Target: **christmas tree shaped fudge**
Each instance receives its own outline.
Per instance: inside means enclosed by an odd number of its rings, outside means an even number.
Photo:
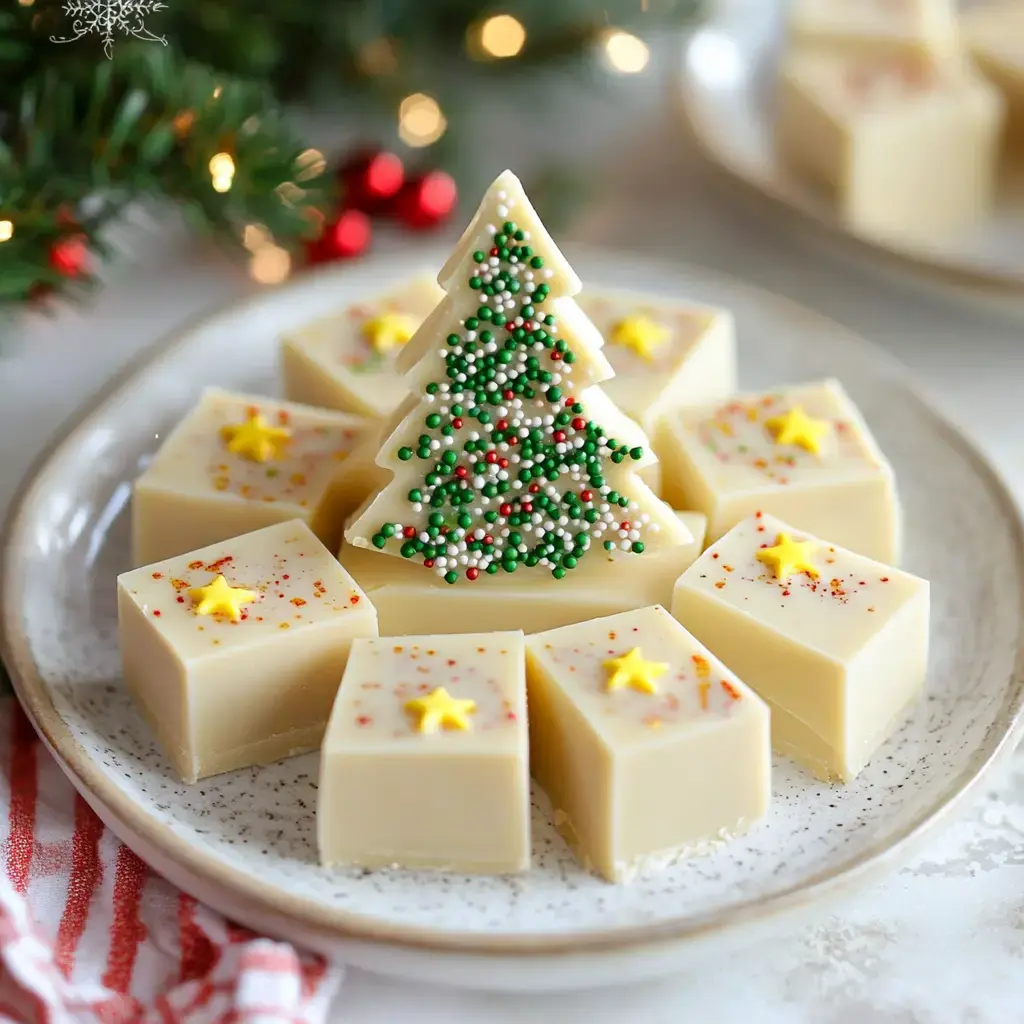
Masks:
[[[899,562],[901,520],[894,475],[861,415],[837,381],[828,381],[741,395],[726,402],[674,410],[660,421],[656,443],[664,470],[663,494],[677,508],[699,509],[708,515],[707,540],[714,541],[758,508],[868,556],[889,563]]]
[[[625,881],[640,872],[665,865],[708,844],[743,831],[766,813],[770,792],[769,712],[765,704],[659,605],[548,631],[526,638],[531,771],[551,799],[559,829],[583,863],[611,881]]]
[[[515,176],[506,171],[495,181],[438,279],[446,295],[406,347],[398,361],[411,391],[379,453],[377,464],[394,475],[389,484],[367,503],[345,533],[349,544],[406,560],[450,584],[481,588],[512,573],[526,579],[563,580],[598,562],[627,574],[643,572],[642,564],[691,539],[688,530],[637,475],[654,461],[645,436],[595,385],[612,376],[600,335],[571,298],[582,285],[539,221]]]
[[[354,637],[377,636],[376,613],[370,601],[303,521],[294,519],[122,574],[118,579],[118,621],[125,682],[144,718],[150,723],[170,763],[186,782],[249,765],[262,764],[315,748],[320,742]]]
[[[154,458],[132,488],[132,538],[135,565],[144,565],[278,522],[302,517],[329,548],[336,551],[346,516],[363,501],[380,474],[367,459],[349,458],[374,431],[373,425],[361,417],[212,388],[205,391],[199,403],[166,438]]]
[[[351,305],[342,311],[319,319],[284,337],[280,348],[285,394],[290,400],[370,417],[389,417],[407,395],[406,385],[395,369],[397,357],[443,294],[432,277],[422,275],[403,282],[384,294]]]
[[[802,531],[759,511],[738,524],[708,550],[682,575],[676,587],[672,614],[736,672],[771,706],[773,744],[780,753],[790,755],[823,779],[852,780],[901,721],[922,692],[927,666],[929,609],[928,582]]]
[[[530,859],[530,791],[523,633],[508,631],[482,634],[388,638],[355,642],[322,746],[317,816],[319,854],[324,865],[397,866],[495,874],[526,870]]]
[[[675,407],[724,400],[736,390],[735,324],[729,311],[615,290],[587,290],[577,301],[606,340],[605,352],[616,374],[602,385],[611,399],[628,415],[638,422],[652,438],[661,414]]]

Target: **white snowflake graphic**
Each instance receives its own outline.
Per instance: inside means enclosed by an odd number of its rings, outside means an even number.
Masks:
[[[168,45],[166,37],[155,35],[146,28],[144,20],[149,14],[166,8],[166,4],[157,0],[69,0],[62,5],[64,12],[71,20],[71,35],[63,37],[51,36],[51,42],[62,43],[72,42],[86,35],[97,35],[102,38],[104,52],[108,60],[112,58],[115,35],[124,35]]]

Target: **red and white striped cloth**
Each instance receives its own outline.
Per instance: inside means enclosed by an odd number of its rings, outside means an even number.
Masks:
[[[325,1020],[331,1000],[342,980],[342,968],[228,922],[157,876],[110,833],[78,795],[46,751],[14,699],[0,698],[0,827],[3,831],[0,879],[0,1021],[83,1024],[313,1024]]]

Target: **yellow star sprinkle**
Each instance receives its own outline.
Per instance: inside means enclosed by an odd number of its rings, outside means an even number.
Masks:
[[[417,728],[420,733],[434,733],[440,728],[450,728],[460,730],[468,730],[472,727],[468,715],[476,711],[476,703],[471,700],[456,699],[450,696],[444,687],[438,687],[426,696],[408,701],[404,706],[406,710],[420,716]]]
[[[275,427],[269,424],[261,414],[257,413],[241,424],[225,426],[221,432],[229,451],[257,462],[266,462],[280,457],[282,449],[291,437],[291,431],[284,427]]]
[[[820,451],[821,439],[829,428],[828,422],[810,417],[804,412],[802,407],[798,405],[789,410],[785,414],[767,419],[765,426],[772,432],[776,444],[782,445],[787,444],[797,445],[808,451],[816,454]]]
[[[203,587],[189,589],[189,595],[195,604],[195,609],[198,615],[220,615],[237,622],[241,617],[240,605],[252,602],[257,598],[253,591],[240,587],[231,587],[223,575],[218,574],[211,583]]]
[[[788,533],[778,533],[775,546],[758,550],[756,554],[756,559],[774,569],[775,579],[780,580],[786,578],[795,573],[803,572],[813,579],[819,576],[818,571],[808,559],[817,546],[813,541],[795,542]]]
[[[669,337],[670,331],[663,325],[645,316],[634,316],[621,321],[614,325],[611,334],[612,342],[633,351],[644,360],[651,361],[655,350]]]
[[[658,692],[655,680],[667,671],[667,664],[648,661],[643,658],[640,648],[633,648],[626,655],[605,661],[603,666],[611,671],[605,689],[612,691],[628,686],[638,691],[650,694]]]
[[[391,312],[386,312],[366,322],[363,328],[363,334],[377,352],[385,353],[404,345],[412,338],[418,327],[416,319],[408,315]]]

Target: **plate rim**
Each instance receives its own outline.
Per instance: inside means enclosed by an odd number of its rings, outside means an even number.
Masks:
[[[861,257],[881,256],[890,263],[927,272],[931,276],[956,284],[971,286],[985,286],[996,291],[1014,294],[1024,290],[1024,274],[968,266],[951,255],[946,256],[932,248],[886,241],[848,229],[837,217],[827,215],[812,204],[798,201],[781,189],[749,172],[742,164],[732,160],[715,143],[711,134],[703,129],[706,113],[695,95],[694,76],[689,73],[687,56],[694,42],[706,31],[724,32],[730,21],[720,8],[684,39],[673,77],[672,99],[686,129],[707,163],[728,173],[728,183],[739,187],[746,196],[761,201],[776,211],[797,215],[803,223],[825,233],[832,242],[856,251]]]
[[[923,812],[917,811],[891,840],[873,843],[853,858],[804,879],[771,896],[747,899],[724,910],[677,916],[660,922],[581,931],[550,931],[497,936],[478,931],[435,931],[426,926],[389,923],[362,913],[324,907],[310,898],[277,891],[269,894],[259,880],[199,849],[145,812],[104,775],[74,737],[55,706],[33,656],[27,634],[20,628],[19,579],[16,551],[30,526],[33,497],[47,482],[48,471],[137,376],[184,346],[191,336],[217,322],[312,287],[320,280],[352,271],[328,265],[279,285],[228,302],[186,320],[146,347],[69,417],[33,462],[14,495],[0,537],[0,656],[9,670],[13,688],[30,721],[77,788],[98,802],[125,830],[118,837],[131,847],[136,834],[205,885],[255,907],[264,918],[285,919],[335,941],[354,940],[398,948],[493,958],[631,952],[712,937],[805,908],[886,873],[910,857],[921,840],[963,807],[1024,734],[1024,618],[1018,628],[1014,663],[1000,715],[1006,723],[1002,730],[989,730],[966,767]],[[974,443],[913,386],[910,372],[889,354],[841,324],[786,297],[699,265],[646,257],[631,257],[639,264],[680,274],[697,274],[772,305],[844,339],[904,391],[904,399],[915,402],[934,427],[987,482],[1010,530],[1018,584],[1024,606],[1024,526],[1020,509],[1003,477]],[[594,247],[568,247],[578,261],[612,260],[616,251]]]

